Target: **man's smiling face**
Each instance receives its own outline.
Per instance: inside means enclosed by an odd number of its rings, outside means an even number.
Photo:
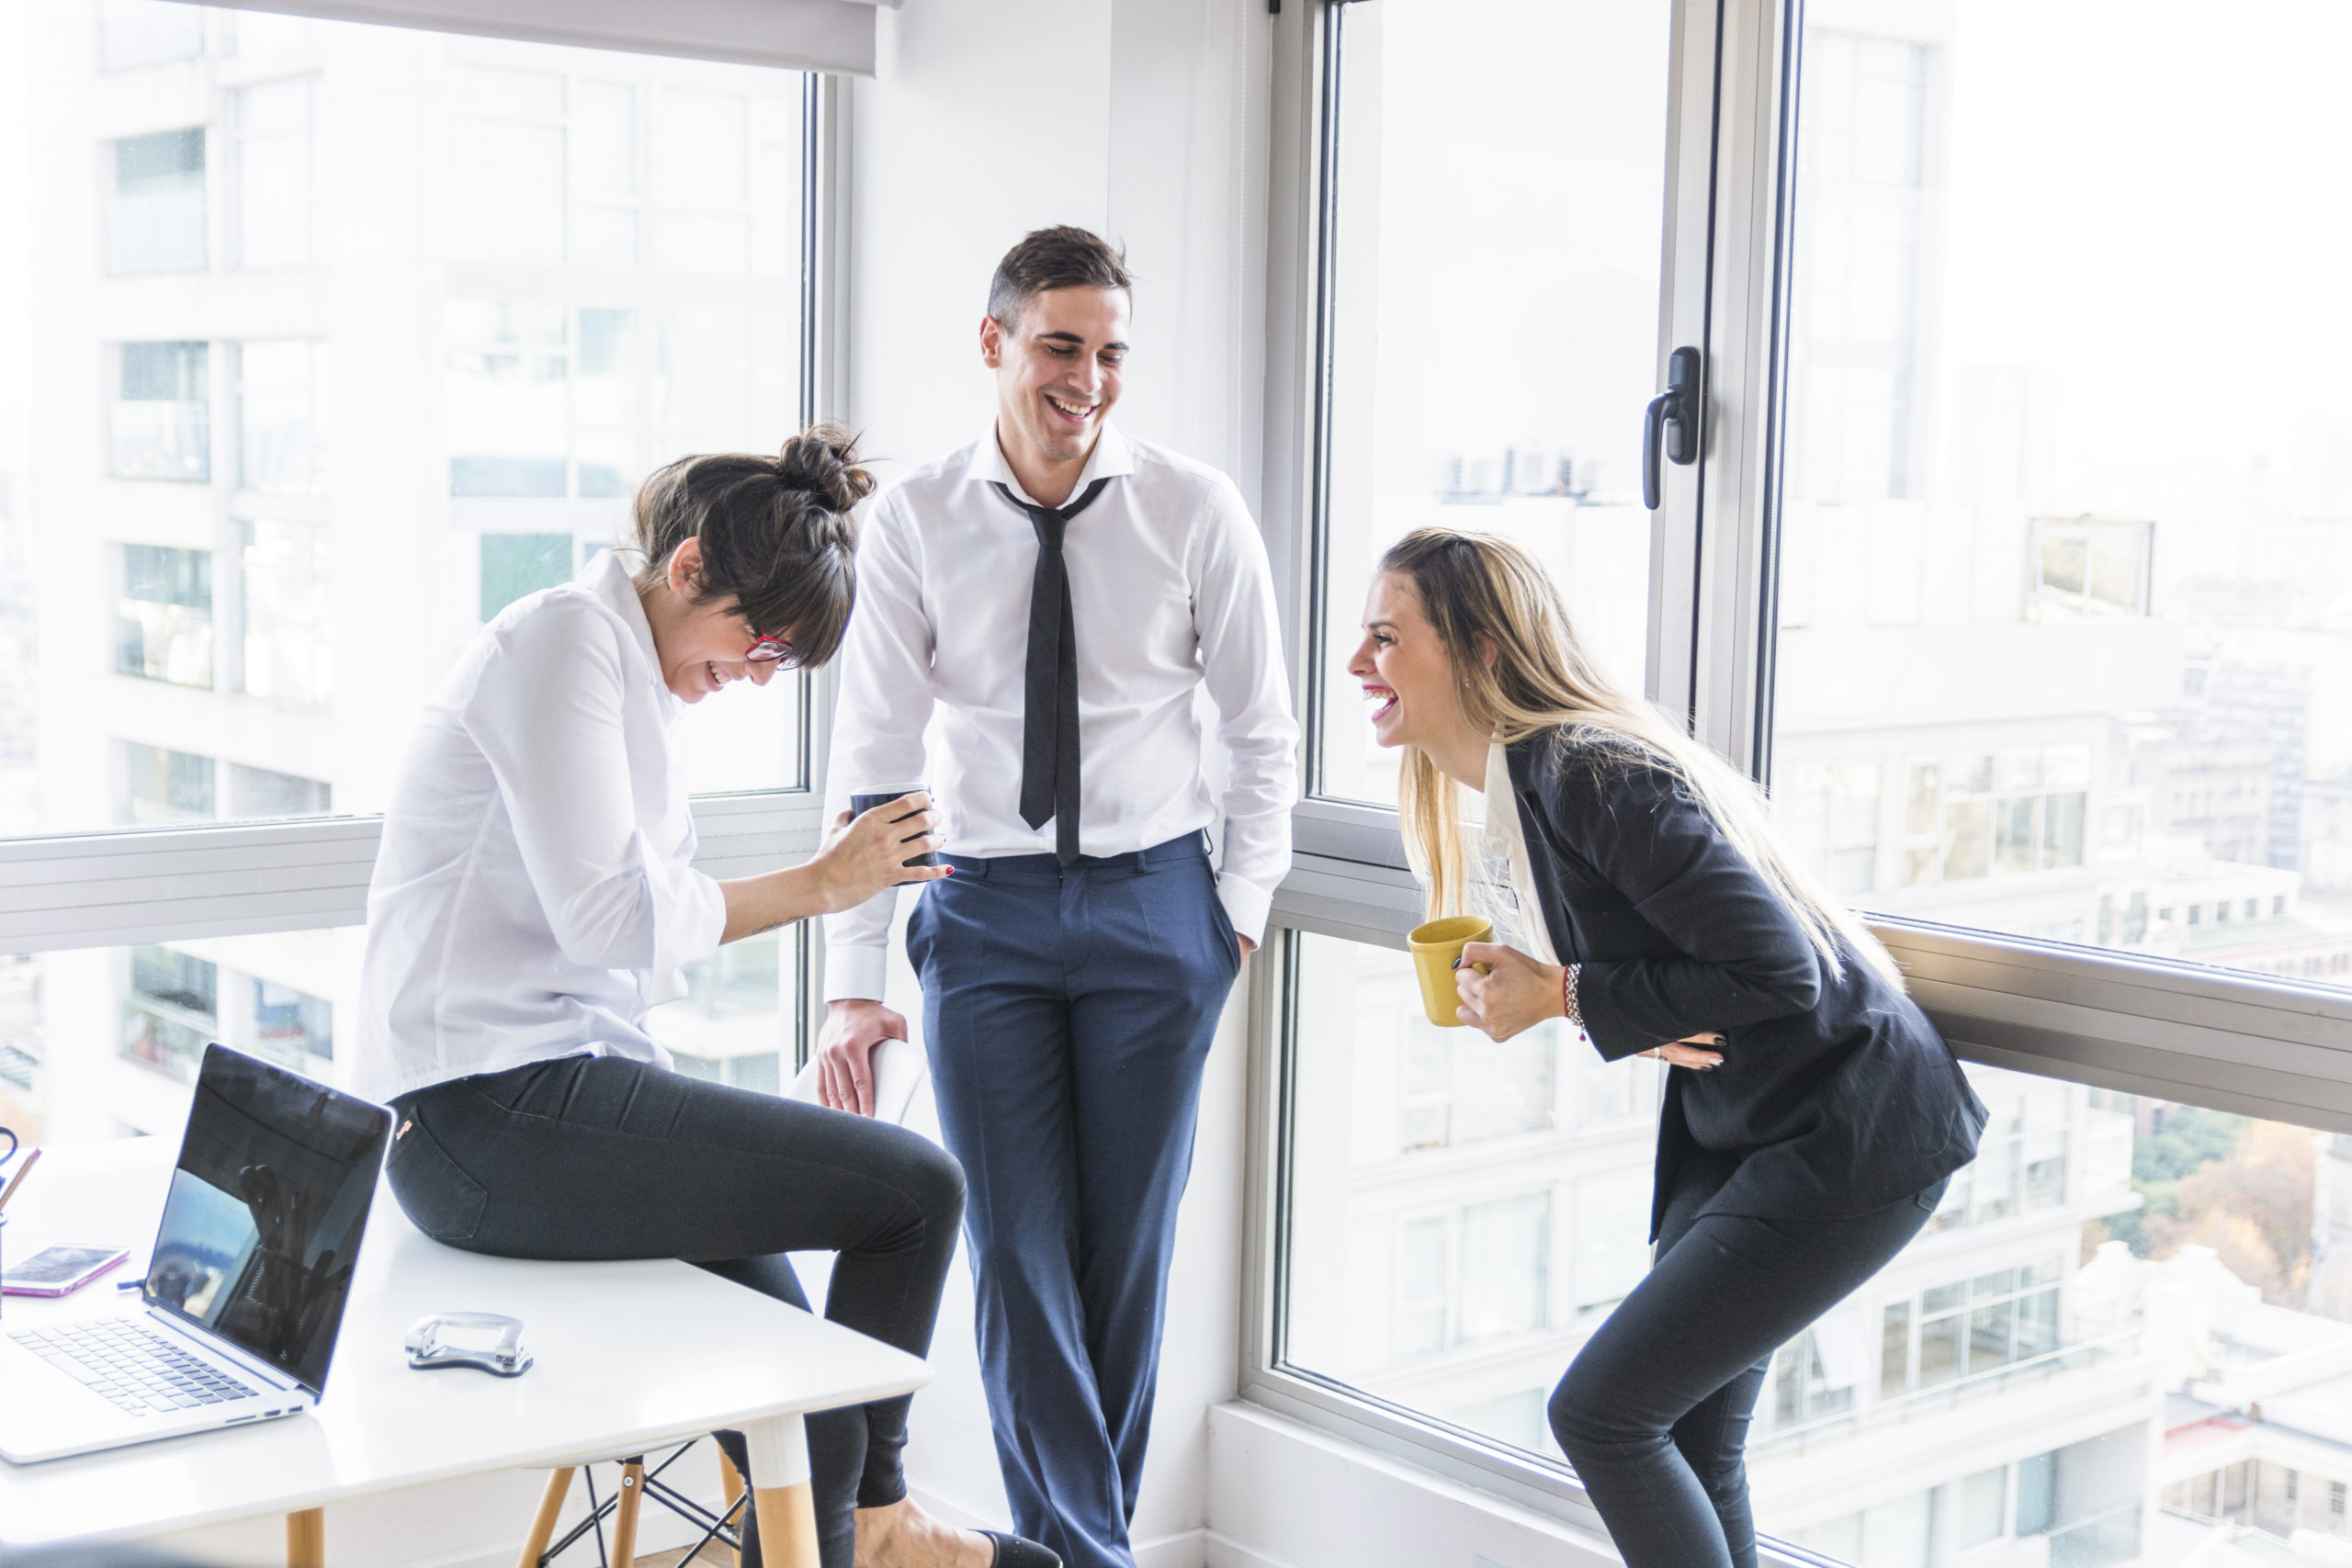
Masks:
[[[1025,301],[1011,325],[986,318],[981,332],[983,360],[996,374],[999,400],[998,438],[1009,448],[1018,441],[1037,459],[1052,465],[1081,461],[1090,455],[1105,419],[1119,397],[1127,346],[1129,298],[1125,289],[1080,287],[1042,291]]]

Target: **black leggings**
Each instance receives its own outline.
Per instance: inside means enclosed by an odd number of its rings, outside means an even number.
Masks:
[[[808,1304],[785,1255],[793,1249],[837,1252],[825,1309],[828,1318],[917,1356],[926,1355],[964,1205],[964,1175],[951,1156],[918,1134],[858,1116],[714,1084],[625,1058],[581,1055],[445,1083],[400,1097],[388,1176],[403,1210],[424,1233],[452,1247],[502,1257],[572,1260],[681,1258],[800,1307]],[[854,1508],[888,1505],[906,1495],[902,1464],[909,1395],[807,1417],[823,1568],[853,1568]],[[746,1462],[740,1438],[723,1439],[740,1469]]]
[[[1549,1402],[1550,1424],[1628,1568],[1755,1568],[1758,1559],[1744,1456],[1749,1419],[1775,1352],[1878,1271],[1924,1227],[1947,1182],[1883,1209],[1838,1221],[1783,1221],[1717,1214],[1693,1218],[1736,1168],[1736,1159],[1694,1155],[1685,1160],[1663,1218],[1654,1267],[1580,1350]]]

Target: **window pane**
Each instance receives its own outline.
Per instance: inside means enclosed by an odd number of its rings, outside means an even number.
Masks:
[[[0,1124],[14,1128],[28,1145],[88,1142],[135,1134],[177,1137],[186,1119],[189,1089],[206,1043],[216,1041],[326,1082],[348,1088],[364,930],[356,926],[0,957]],[[760,1092],[777,1093],[796,1071],[801,945],[787,932],[732,943],[688,972],[689,996],[654,1010],[649,1026],[684,1073]]]
[[[1285,1359],[1291,1364],[1511,1443],[1552,1452],[1542,1404],[1571,1354],[1645,1271],[1657,1079],[1651,1062],[1602,1066],[1579,1038],[1577,1100],[1589,1114],[1565,1120],[1551,1113],[1555,1063],[1568,1045],[1538,1030],[1499,1047],[1469,1031],[1430,1026],[1405,953],[1326,937],[1295,933],[1288,941],[1294,990],[1291,1252],[1286,1269]]]
[[[100,46],[99,68],[106,72],[126,71],[198,57],[203,51],[205,10],[175,0],[102,0],[98,9]]]
[[[1403,533],[1435,523],[1506,533],[1532,548],[1553,571],[1586,649],[1621,686],[1638,693],[1645,678],[1650,525],[1640,499],[1640,412],[1655,389],[1671,8],[1664,4],[1532,4],[1522,0],[1385,0],[1329,11],[1341,32],[1332,243],[1329,354],[1321,593],[1328,634],[1317,655],[1322,700],[1317,794],[1393,805],[1397,758],[1374,746],[1348,662],[1375,560]]]
[[[201,126],[130,137],[107,143],[110,181],[106,271],[116,275],[200,271],[207,265],[206,132]]]
[[[1749,1433],[1748,1461],[1763,1531],[1860,1564],[1942,1562],[1955,1551],[2010,1543],[1986,1561],[2187,1568],[2205,1535],[2175,1529],[2166,1511],[2211,1519],[2234,1496],[2240,1519],[2283,1536],[2281,1478],[2227,1472],[2246,1451],[2302,1454],[2308,1469],[2342,1428],[2344,1358],[2352,1358],[2352,1137],[1972,1065],[1964,1070],[1994,1113],[1977,1163],[1956,1175],[1933,1218],[1908,1248],[1773,1357]],[[1646,1267],[1656,1089],[1642,1062],[1603,1069],[1581,1038],[1557,1044],[1564,1085],[1594,1069],[1631,1078],[1643,1115],[1585,1125],[1572,1117],[1477,1143],[1407,1136],[1419,1114],[1456,1104],[1464,1082],[1453,1058],[1483,1045],[1471,1031],[1430,1029],[1403,953],[1295,931],[1274,950],[1288,964],[1287,1220],[1280,1302],[1283,1364],[1554,1459],[1540,1404],[1592,1330],[1640,1280]]]
[[[123,343],[114,346],[115,393],[108,408],[107,472],[114,478],[209,481],[210,470],[209,345],[201,342]]]
[[[628,238],[659,215],[763,223],[799,265],[801,73],[491,40],[149,0],[95,0],[84,21],[28,34],[24,102],[0,129],[0,162],[28,169],[31,232],[90,232],[92,243],[35,246],[0,282],[0,315],[40,325],[0,360],[0,449],[9,453],[0,555],[0,837],[229,818],[260,811],[380,811],[418,714],[485,620],[521,596],[565,581],[631,533],[630,501],[653,468],[696,451],[775,451],[799,420],[800,295],[739,243],[666,262]],[[739,683],[694,708],[674,731],[696,792],[777,789],[804,783],[801,676]],[[301,782],[290,794],[237,790],[238,770]],[[593,253],[572,243],[591,218],[619,239]]]
[[[2345,588],[2352,568],[2352,399],[2325,367],[2352,352],[2352,322],[2293,317],[2292,303],[2332,292],[2333,209],[2298,198],[2332,172],[2352,119],[2318,62],[2348,34],[2340,6],[2291,0],[2210,32],[2158,28],[2135,36],[2119,70],[2107,10],[2075,0],[2028,10],[1974,0],[1934,9],[1868,0],[1807,15],[1798,103],[1772,773],[1777,808],[1806,858],[1843,896],[1878,912],[2338,986],[2352,982],[2352,652]],[[1905,780],[1902,812],[1877,837],[1826,829],[1823,778],[1843,769]],[[2169,84],[2198,83],[2209,131],[2188,140]]]

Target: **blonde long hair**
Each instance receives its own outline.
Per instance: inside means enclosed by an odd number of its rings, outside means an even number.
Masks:
[[[1891,956],[1852,912],[1829,896],[1781,840],[1758,786],[1649,703],[1622,694],[1605,679],[1582,650],[1551,578],[1526,548],[1501,536],[1429,526],[1408,535],[1383,556],[1380,570],[1409,580],[1458,676],[1456,699],[1464,720],[1509,745],[1538,733],[1600,740],[1631,762],[1668,770],[1799,921],[1830,975],[1843,973],[1840,942],[1900,989],[1903,982]],[[1462,821],[1460,786],[1419,747],[1405,748],[1399,803],[1408,859],[1425,885],[1430,919],[1477,905],[1485,871]]]

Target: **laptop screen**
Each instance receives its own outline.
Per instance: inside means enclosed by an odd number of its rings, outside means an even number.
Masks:
[[[323,1389],[390,1122],[389,1111],[216,1044],[206,1051],[182,1149],[173,1176],[144,1291],[144,1299],[212,1332],[319,1394]]]

